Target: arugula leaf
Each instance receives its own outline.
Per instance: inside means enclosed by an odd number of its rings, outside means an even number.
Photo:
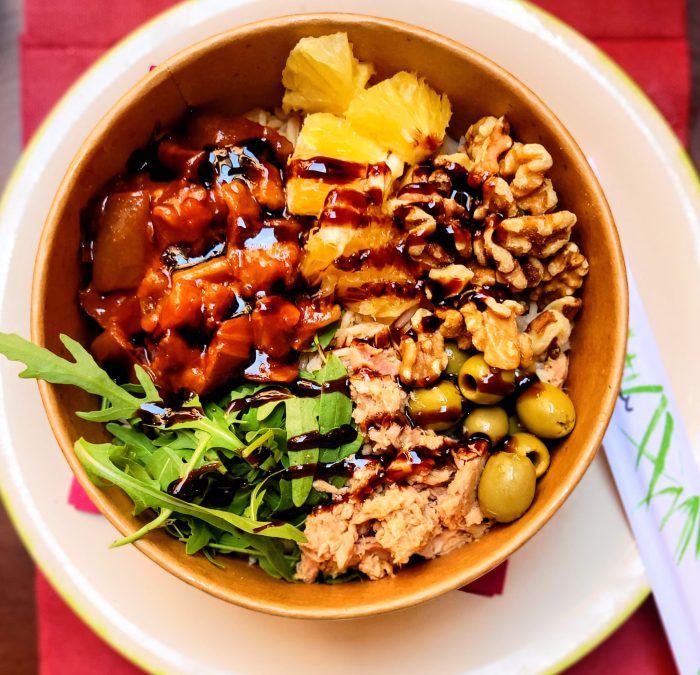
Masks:
[[[327,348],[335,336],[337,331],[340,326],[340,320],[331,324],[318,333],[317,333],[315,337],[318,345],[324,350]]]
[[[260,488],[265,482],[260,482],[251,493],[250,503],[246,511],[246,515],[253,520],[257,520],[260,507],[264,499],[267,490]]]
[[[136,479],[119,469],[110,459],[111,444],[93,444],[81,438],[75,444],[74,449],[82,464],[93,473],[131,494],[136,494],[152,508],[167,509],[183,515],[195,517],[225,531],[240,531],[260,537],[275,537],[300,542],[306,542],[304,535],[296,528],[290,524],[274,525],[268,522],[257,521],[222,510],[208,508],[186,502],[161,491],[152,485]]]
[[[258,559],[261,568],[273,577],[282,578],[290,582],[296,581],[294,575],[296,565],[290,561],[285,557],[281,543],[274,539],[266,538],[268,539],[262,539],[256,544]]]
[[[271,494],[268,490],[268,494],[270,501],[270,506],[272,513],[287,511],[289,509],[293,507],[291,481],[282,478],[278,483],[278,487],[279,495],[275,494]]]
[[[319,462],[325,464],[331,464],[339,462],[353,454],[354,454],[361,448],[364,441],[362,435],[358,433],[356,439],[343,445],[336,449],[330,448],[322,448],[320,453]]]
[[[316,431],[325,434],[343,425],[354,425],[352,419],[352,400],[344,392],[324,391],[322,387],[320,398],[316,399],[289,399],[285,401],[286,415],[287,439],[300,434]],[[359,433],[354,440],[336,449],[322,448],[288,452],[289,466],[319,463],[335,463],[356,452],[362,444],[362,438]],[[327,356],[325,366],[305,376],[321,385],[347,376],[347,370],[335,354],[331,353]],[[292,479],[292,496],[294,506],[300,506],[308,501],[313,483],[313,475]]]
[[[15,334],[0,333],[0,352],[9,359],[23,363],[26,367],[19,377],[41,379],[54,384],[67,384],[77,386],[90,393],[103,397],[108,403],[103,410],[75,413],[81,418],[92,421],[105,422],[130,417],[138,411],[142,404],[156,402],[161,400],[156,388],[150,378],[140,366],[135,365],[135,373],[143,391],[143,397],[136,397],[114,382],[104,370],[100,368],[88,351],[77,342],[66,335],[60,335],[60,340],[76,361],[71,362],[54,354],[47,349],[38,346]]]
[[[261,540],[252,545],[249,536],[242,533],[226,533],[219,538],[219,543],[210,543],[209,548],[225,553],[236,553],[257,556],[261,568],[275,578],[282,578],[291,582],[295,581],[294,574],[295,562],[287,559],[279,542],[273,539]]]
[[[260,422],[267,420],[270,416],[275,410],[282,402],[282,400],[277,400],[275,401],[270,401],[262,405],[257,408],[257,421]]]
[[[174,431],[166,430],[159,430],[156,438],[152,440],[154,446],[159,447],[167,446],[176,451],[187,450],[194,450],[197,444],[196,432],[185,430]]]
[[[285,410],[284,406],[276,406],[264,419],[264,423],[267,428],[282,429],[284,426],[285,414]]]
[[[253,488],[249,485],[236,491],[232,501],[228,509],[229,510],[235,513],[243,513],[250,502],[250,496]]]
[[[250,432],[255,437],[241,453],[241,456],[245,459],[249,459],[252,454],[258,449],[266,444],[274,438],[274,432],[271,428],[261,432]]]
[[[342,377],[347,376],[347,371],[341,360],[337,357],[335,353],[332,352],[327,355],[327,359],[325,365],[315,372],[316,379],[320,382],[324,382],[334,380]]]
[[[215,552],[211,551],[210,552],[207,548],[203,548],[202,552],[206,559],[214,566],[222,570],[226,569],[225,565],[219,562],[216,558]]]
[[[352,401],[344,392],[326,392],[322,391],[319,406],[319,430],[323,435],[342,425],[352,422]],[[319,372],[318,378],[321,383],[332,381],[347,376],[347,371],[341,361],[334,353],[328,355],[326,364]]]
[[[155,450],[144,462],[147,470],[153,479],[157,481],[161,490],[166,491],[172,482],[180,477],[181,470],[184,465],[182,459],[172,450],[166,446]]]
[[[186,552],[188,555],[192,555],[198,552],[206,546],[207,546],[214,536],[208,526],[200,520],[192,519],[190,522],[191,531],[186,544]]]
[[[127,446],[123,446],[113,445],[110,456],[115,465],[127,474],[147,484],[151,484],[154,487],[159,487],[158,482],[152,478],[139,459],[138,454]],[[134,506],[133,513],[137,515],[149,508],[149,504],[145,501],[136,493],[132,494],[125,490],[133,502]],[[104,486],[110,484],[98,475],[88,469],[88,473],[92,481],[97,485]]]
[[[295,397],[284,400],[286,411],[287,440],[296,436],[318,430],[318,421],[317,417],[318,399],[314,398],[303,398]],[[313,481],[313,475],[292,478],[292,496],[293,504],[298,507],[302,506],[310,493]],[[312,448],[304,450],[288,451],[288,455],[290,466],[296,466],[318,463],[319,453],[319,448]]]
[[[152,441],[144,434],[130,427],[114,423],[109,423],[105,425],[107,430],[113,436],[132,449],[137,451],[146,458],[148,456],[156,451],[156,447]]]
[[[352,418],[352,400],[343,392],[326,392],[322,390],[319,407],[319,431],[324,434],[343,425],[354,425]],[[359,450],[363,441],[362,436],[358,433],[357,437],[353,440],[336,449],[326,448],[321,449],[319,461],[323,463],[333,463],[338,462]],[[333,381],[347,376],[347,370],[337,356],[331,352],[327,358],[325,366],[315,373],[316,379],[322,384],[329,381]]]
[[[247,553],[251,553],[248,542],[240,533],[233,533],[225,532],[220,536],[216,545],[211,547],[223,552],[229,552],[229,550],[238,550]]]
[[[228,429],[230,426],[230,420],[227,419],[224,409],[220,406],[213,402],[207,402],[203,408],[207,417],[223,428]]]
[[[169,509],[162,509],[159,515],[155,518],[136,531],[128,535],[113,542],[110,546],[110,548],[115,548],[123,546],[127,544],[133,543],[150,532],[166,525],[168,520],[172,518],[172,511]]]
[[[319,582],[329,585],[333,585],[342,584],[351,581],[361,581],[363,578],[362,574],[356,569],[350,569],[349,571],[337,576],[323,575],[319,580]]]
[[[323,352],[331,343],[340,325],[341,321],[339,320],[327,326],[314,335],[312,343],[305,349],[301,351],[308,353],[311,353],[316,351]]]
[[[205,432],[198,431],[194,433],[197,440],[197,446],[189,458],[185,466],[181,468],[180,474],[183,481],[190,475],[191,471],[199,466],[202,462],[211,440],[211,435]]]
[[[210,438],[209,447],[220,447],[228,450],[237,451],[242,450],[245,446],[235,434],[230,430],[226,421],[217,423],[217,422],[206,417],[202,417],[199,419],[176,423],[169,426],[167,430],[177,430],[188,429],[203,432],[209,434]]]

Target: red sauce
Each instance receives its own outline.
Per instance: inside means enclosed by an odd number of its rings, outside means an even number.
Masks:
[[[254,346],[260,351],[275,359],[285,359],[290,353],[292,349],[292,341],[296,333],[296,328],[301,316],[301,312],[295,305],[279,296],[264,296],[257,301],[251,316]]]
[[[264,382],[292,382],[298,377],[299,369],[296,360],[290,362],[278,361],[270,357],[267,353],[257,350],[251,363],[247,366],[243,372],[245,378],[253,381]]]
[[[299,274],[302,236],[311,223],[286,214],[284,188],[286,161],[293,148],[278,132],[246,119],[209,112],[190,113],[179,130],[162,135],[131,156],[125,173],[111,180],[85,210],[84,261],[91,266],[91,283],[80,293],[81,304],[104,332],[94,342],[95,353],[105,365],[126,371],[119,376],[127,377],[134,361],[145,365],[164,394],[184,389],[203,394],[241,377],[255,381],[292,382],[297,378],[296,352],[306,347],[316,332],[340,318],[340,308],[330,299],[316,299],[307,294]],[[355,165],[330,161],[310,163],[305,171],[324,171],[336,181],[359,172]],[[114,255],[125,255],[130,274],[113,280]],[[117,242],[126,239],[138,245],[138,256],[121,250]],[[349,209],[363,199],[347,197]],[[117,282],[128,285],[112,292]],[[294,295],[295,304],[281,295]]]

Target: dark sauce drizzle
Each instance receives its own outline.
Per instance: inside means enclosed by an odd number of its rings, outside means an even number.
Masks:
[[[226,410],[226,414],[239,411],[244,409],[259,407],[271,401],[279,401],[293,397],[293,395],[288,389],[280,388],[268,388],[253,394],[231,401]]]
[[[366,164],[345,161],[327,157],[314,157],[309,159],[295,159],[291,161],[288,172],[288,177],[307,179],[315,179],[337,184],[346,184],[365,177],[368,173]]]
[[[163,141],[172,140],[171,134],[165,133],[155,134],[153,139],[145,146],[137,149],[132,153],[127,161],[127,173],[134,175],[142,173],[147,173],[151,179],[158,182],[171,181],[177,177],[175,173],[164,165],[159,158],[158,151],[160,145]]]
[[[236,492],[246,485],[245,481],[228,473],[222,473],[220,469],[221,465],[217,462],[211,462],[191,471],[186,478],[174,480],[168,487],[167,492],[173,496],[188,502],[193,502],[197,497],[205,496],[205,503],[210,506],[215,507],[219,506],[223,507],[229,505]]]
[[[166,428],[174,424],[201,419],[205,415],[200,407],[188,407],[160,405],[153,403],[145,403],[140,408],[138,413],[144,423],[150,426],[161,428]]]
[[[295,436],[288,439],[287,446],[290,451],[296,451],[314,448],[326,448],[335,449],[356,439],[357,435],[357,431],[352,425],[344,424],[326,433],[322,433],[318,431],[313,431]]]
[[[323,393],[327,394],[336,392],[349,393],[349,381],[345,376],[337,379],[319,383],[301,378],[290,384],[289,387],[267,388],[253,394],[231,401],[226,410],[227,414],[239,411],[246,408],[259,407],[269,402],[282,400],[297,396],[308,397],[317,396]]]

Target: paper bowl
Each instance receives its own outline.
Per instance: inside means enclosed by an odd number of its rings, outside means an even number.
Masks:
[[[550,173],[562,207],[578,215],[574,237],[590,261],[590,271],[583,290],[584,307],[574,331],[568,387],[579,417],[573,433],[553,450],[551,468],[538,483],[534,504],[522,518],[506,526],[496,526],[481,539],[440,558],[407,567],[392,578],[327,586],[296,584],[275,580],[245,560],[226,558],[224,570],[214,566],[201,555],[188,556],[182,543],[159,530],[136,543],[137,547],[164,568],[189,583],[220,598],[248,608],[284,616],[327,619],[366,616],[414,605],[466,584],[494,568],[528,540],[553,516],[579,481],[599,447],[614,406],[623,367],[627,327],[627,297],[626,276],[619,240],[605,197],[579,147],[551,111],[518,80],[488,59],[460,44],[420,28],[385,19],[343,14],[285,16],[235,28],[192,46],[159,65],[130,90],[87,137],[61,183],[43,231],[35,265],[31,324],[33,341],[66,355],[58,337],[61,332],[87,343],[90,327],[76,300],[83,276],[79,259],[80,213],[93,193],[112,176],[123,170],[131,151],[147,142],[155,127],[171,126],[191,107],[207,105],[238,114],[255,107],[274,108],[282,99],[281,74],[288,52],[301,37],[346,30],[359,59],[374,62],[380,77],[402,70],[421,73],[435,89],[448,94],[454,111],[450,132],[455,138],[483,114],[507,115],[516,140],[542,143],[553,156],[554,166]],[[78,419],[73,412],[95,408],[96,399],[76,389],[39,383],[50,424],[70,466],[93,501],[122,534],[131,533],[144,523],[133,515],[130,498],[116,488],[97,488],[88,478],[72,448],[80,435],[97,442],[107,438],[100,426]]]

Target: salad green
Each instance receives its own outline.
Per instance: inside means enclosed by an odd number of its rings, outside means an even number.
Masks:
[[[42,379],[50,383],[75,385],[103,399],[99,410],[75,413],[86,420],[102,423],[112,440],[94,444],[82,438],[75,442],[75,452],[93,482],[100,486],[116,485],[132,499],[135,513],[149,518],[142,528],[115,542],[114,546],[133,542],[160,527],[183,541],[187,554],[203,553],[216,565],[220,554],[240,554],[254,559],[269,574],[292,582],[300,553],[298,543],[304,543],[303,524],[312,509],[330,498],[313,488],[313,469],[304,472],[303,466],[322,464],[329,469],[326,476],[335,486],[344,484],[342,462],[361,447],[362,435],[337,447],[319,447],[288,449],[288,440],[312,432],[324,434],[347,424],[357,431],[352,420],[352,402],[347,393],[323,385],[347,376],[346,368],[333,353],[323,351],[334,335],[326,330],[314,340],[325,365],[312,372],[302,371],[299,377],[316,386],[301,392],[290,386],[241,382],[226,395],[207,401],[194,397],[175,408],[167,407],[147,373],[137,365],[135,371],[136,384],[117,385],[80,344],[64,335],[59,338],[75,361],[67,360],[14,334],[0,333],[0,353],[27,366],[20,377]],[[275,390],[268,400],[256,395],[266,390]]]

